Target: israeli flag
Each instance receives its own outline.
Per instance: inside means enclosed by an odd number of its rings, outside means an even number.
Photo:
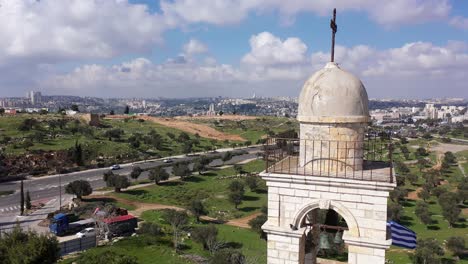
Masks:
[[[413,231],[393,221],[389,221],[386,226],[389,227],[391,232],[392,245],[398,246],[406,248],[412,249],[416,248],[416,239],[417,241],[416,233]]]

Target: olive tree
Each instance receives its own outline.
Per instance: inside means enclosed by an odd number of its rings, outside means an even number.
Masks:
[[[93,190],[89,182],[85,180],[75,180],[75,181],[68,183],[65,188],[65,192],[68,194],[76,195],[77,199],[81,200],[82,196],[86,196],[91,194]]]

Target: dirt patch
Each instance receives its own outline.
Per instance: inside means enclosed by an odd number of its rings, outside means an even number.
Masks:
[[[462,210],[462,214],[466,216],[468,216],[468,208],[463,208]]]
[[[202,137],[207,138],[219,140],[224,141],[222,140],[241,141],[245,141],[247,140],[238,135],[230,134],[219,131],[207,125],[195,123],[174,118],[163,118],[144,116],[134,117],[136,118],[146,120],[160,124],[165,126],[174,128],[193,134],[198,134]],[[106,119],[121,119],[130,118],[127,116],[116,115],[112,116],[107,116]]]
[[[166,205],[151,203],[145,203],[134,201],[129,200],[114,196],[89,196],[85,198],[92,198],[96,199],[104,198],[108,198],[116,200],[116,201],[137,208],[134,210],[130,210],[129,213],[137,217],[141,216],[142,212],[149,210],[157,210],[168,209],[181,210],[185,210],[185,209],[178,207],[174,206]]]
[[[431,147],[431,150],[434,151],[441,153],[445,153],[445,152],[449,151],[454,153],[466,150],[468,150],[468,145],[460,144],[455,144],[441,143]]]
[[[416,190],[408,193],[407,198],[413,200],[420,200],[419,196],[418,198],[418,194],[422,189],[422,187],[418,187]]]
[[[225,224],[238,227],[246,228],[250,228],[251,227],[247,224],[250,220],[255,218],[261,214],[260,212],[253,214],[245,217],[231,220],[227,221]]]
[[[190,119],[199,120],[231,120],[235,121],[248,120],[252,120],[257,118],[259,118],[255,116],[235,115],[223,115],[221,116],[196,116],[192,117],[186,116],[181,116],[175,117],[175,119],[184,120],[192,120]]]

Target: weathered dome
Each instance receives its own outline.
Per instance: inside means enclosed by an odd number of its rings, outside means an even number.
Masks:
[[[302,89],[299,99],[298,114],[297,119],[301,122],[346,123],[365,122],[369,122],[368,97],[365,87],[359,79],[350,73],[343,70],[335,63],[329,62],[325,67],[314,74],[307,80]]]

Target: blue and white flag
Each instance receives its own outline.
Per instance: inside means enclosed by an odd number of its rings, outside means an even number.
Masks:
[[[398,246],[406,248],[412,249],[416,248],[416,239],[417,241],[416,233],[413,231],[393,221],[388,221],[387,225],[390,229],[391,233],[392,245]]]

